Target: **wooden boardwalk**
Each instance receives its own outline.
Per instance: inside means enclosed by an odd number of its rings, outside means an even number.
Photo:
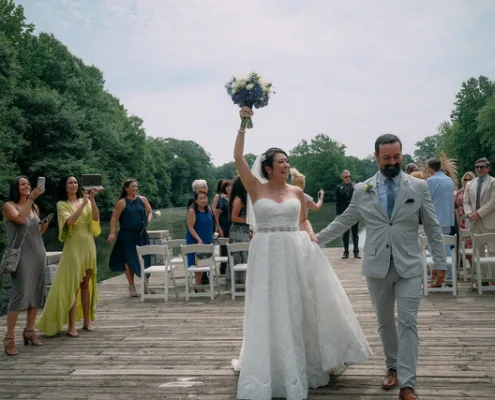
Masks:
[[[44,347],[23,346],[21,340],[23,315],[17,331],[19,357],[0,356],[0,399],[89,399],[93,400],[116,399],[207,399],[212,400],[235,399],[237,377],[230,367],[230,360],[237,357],[241,345],[243,308],[244,301],[241,297],[232,302],[228,293],[213,301],[197,298],[187,303],[183,300],[183,290],[179,300],[166,303],[156,300],[143,303],[138,299],[127,297],[127,288],[123,275],[101,283],[98,310],[97,331],[92,333],[80,331],[80,337],[74,340],[65,336],[47,339]],[[447,294],[432,294],[422,299],[419,316],[420,352],[418,375],[418,390],[422,399],[495,399],[495,297],[492,293],[480,296],[469,290],[468,285],[462,284],[457,298]],[[350,368],[327,387],[311,391],[309,399],[398,399],[398,391],[385,392],[379,387],[384,370],[383,355],[364,279],[360,273],[360,263],[353,260],[341,261],[339,249],[326,249],[328,255],[347,292],[375,354],[368,362]],[[1,318],[1,329],[5,330],[5,318]]]

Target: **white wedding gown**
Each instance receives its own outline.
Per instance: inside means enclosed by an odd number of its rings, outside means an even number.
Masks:
[[[263,197],[254,204],[257,231],[250,244],[247,272],[243,343],[239,359],[231,361],[235,370],[240,371],[237,395],[237,399],[268,400],[277,397],[293,400],[307,399],[308,389],[327,385],[329,381],[329,370],[338,369],[343,365],[361,362],[369,358],[372,354],[344,290],[326,257],[318,245],[310,241],[308,234],[298,229],[301,204],[298,199],[292,199],[279,203]]]

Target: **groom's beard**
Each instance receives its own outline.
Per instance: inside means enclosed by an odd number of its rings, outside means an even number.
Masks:
[[[401,170],[400,168],[400,164],[398,163],[394,163],[396,164],[386,164],[383,169],[381,169],[382,174],[386,177],[392,179],[399,175]]]

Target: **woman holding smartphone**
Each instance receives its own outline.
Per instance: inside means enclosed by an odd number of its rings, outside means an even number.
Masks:
[[[11,274],[12,284],[12,289],[7,316],[7,331],[4,341],[4,349],[6,354],[10,356],[18,355],[15,343],[15,329],[20,311],[27,310],[26,325],[23,332],[24,345],[31,343],[35,346],[42,346],[41,342],[34,332],[34,325],[38,308],[42,307],[44,288],[44,279],[46,260],[46,253],[42,237],[47,228],[49,223],[48,219],[42,223],[39,218],[39,208],[34,202],[44,191],[44,186],[39,186],[32,191],[29,181],[24,175],[14,179],[10,186],[9,200],[3,205],[3,215],[7,237],[7,246],[18,249],[21,245],[20,259],[16,271]]]
[[[91,323],[96,317],[97,290],[96,269],[96,248],[94,238],[100,234],[99,211],[95,201],[95,196],[99,190],[81,192],[76,176],[72,175],[60,180],[59,187],[59,196],[60,200],[57,205],[59,232],[59,239],[64,245],[58,269],[53,282],[42,314],[36,325],[37,329],[44,332],[46,336],[54,336],[63,330],[63,325],[68,324],[67,336],[72,337],[80,336],[75,327],[75,322],[83,319],[83,329],[87,331],[93,331],[94,327]]]

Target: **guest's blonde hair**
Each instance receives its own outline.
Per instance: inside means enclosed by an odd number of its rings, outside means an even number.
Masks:
[[[297,186],[304,190],[305,186],[305,176],[301,173],[295,168],[291,168],[290,171],[291,177],[291,181],[290,183],[295,186]]]
[[[464,182],[464,179],[467,177],[465,176],[469,176],[472,180],[476,179],[476,177],[475,173],[474,173],[470,171],[466,172],[462,177],[462,182],[461,180],[462,187],[464,187],[466,186]]]
[[[414,171],[410,173],[410,176],[412,176],[419,179],[423,179],[424,181],[424,176],[422,172],[420,171]]]

